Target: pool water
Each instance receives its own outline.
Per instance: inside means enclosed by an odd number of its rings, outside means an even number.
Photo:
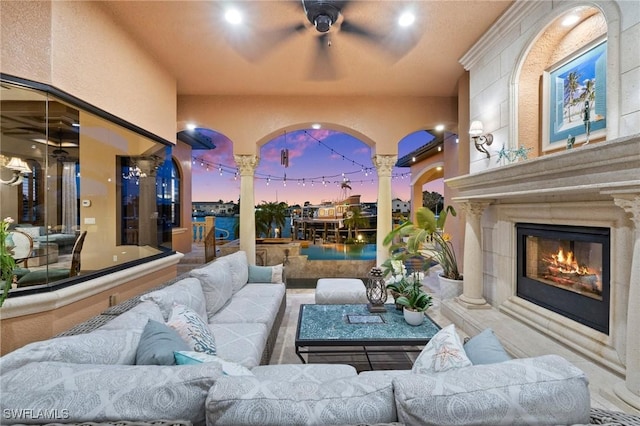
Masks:
[[[321,245],[309,245],[308,247],[300,249],[300,255],[308,255],[308,260],[376,260],[376,244],[358,244],[354,245],[336,244],[323,244]]]

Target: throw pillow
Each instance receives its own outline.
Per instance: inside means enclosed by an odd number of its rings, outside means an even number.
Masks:
[[[173,308],[174,304],[181,304],[189,307],[195,311],[203,320],[207,321],[207,315],[205,297],[199,279],[190,277],[182,279],[175,283],[161,289],[145,294],[140,297],[140,301],[151,301],[157,303],[161,310],[165,321],[168,320],[170,314]]]
[[[283,264],[271,266],[263,266],[249,265],[248,276],[248,283],[282,283]]]
[[[190,271],[190,276],[197,278],[200,282],[205,297],[206,305],[206,310],[209,321],[229,300],[233,293],[233,284],[230,271],[225,267],[224,263],[218,260],[202,268],[194,269]]]
[[[187,350],[191,349],[199,352],[203,352],[212,355],[216,355],[216,345],[214,337],[209,329],[208,324],[203,321],[196,312],[184,305],[175,304],[167,324],[177,332],[188,345],[190,348],[180,350]]]
[[[225,360],[217,356],[199,352],[183,351],[176,351],[174,354],[177,365],[190,365],[204,363],[218,363],[222,368],[223,374],[229,376],[253,376],[253,373],[248,369],[240,364]]]
[[[456,331],[454,323],[444,328],[434,335],[422,351],[414,363],[412,370],[413,373],[422,374],[445,371],[454,368],[466,367],[472,365],[464,350],[463,345]]]
[[[172,329],[166,325],[153,320],[149,320],[142,333],[136,354],[136,359],[135,363],[138,365],[175,365],[174,351],[189,350],[188,346],[182,338]]]
[[[497,363],[510,360],[511,358],[507,353],[494,333],[492,329],[488,328],[477,335],[471,338],[468,342],[464,344],[464,349],[467,356],[474,365],[483,364],[488,364]]]
[[[41,228],[38,226],[29,226],[27,227],[16,227],[15,230],[18,231],[22,232],[28,235],[36,242],[41,235]]]

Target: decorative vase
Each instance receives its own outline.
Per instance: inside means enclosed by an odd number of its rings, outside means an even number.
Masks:
[[[439,274],[438,277],[440,288],[440,296],[441,300],[445,300],[452,299],[456,297],[461,295],[463,290],[463,280],[456,280],[447,278]]]
[[[403,312],[404,318],[407,323],[414,326],[417,326],[422,324],[424,320],[424,312],[418,311],[414,311],[410,310],[405,307],[404,306]]]

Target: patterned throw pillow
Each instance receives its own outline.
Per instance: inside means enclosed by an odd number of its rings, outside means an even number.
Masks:
[[[189,365],[205,363],[218,363],[222,368],[223,374],[229,376],[253,376],[254,374],[248,369],[240,364],[225,360],[217,356],[199,352],[183,351],[176,351],[174,354],[177,365]]]
[[[438,331],[438,333],[428,342],[414,363],[412,370],[413,373],[422,374],[426,374],[445,371],[454,368],[466,367],[472,365],[464,350],[463,345],[456,331],[454,323]]]
[[[206,353],[212,355],[216,355],[216,345],[214,337],[208,326],[200,317],[196,312],[184,305],[176,304],[174,306],[167,324],[177,332],[194,351]]]

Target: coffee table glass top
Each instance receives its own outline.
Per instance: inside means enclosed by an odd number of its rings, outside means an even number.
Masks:
[[[370,313],[365,304],[330,305],[305,304],[301,306],[296,341],[299,345],[308,342],[323,342],[334,341],[349,342],[376,341],[380,342],[389,341],[427,341],[439,331],[440,327],[427,316],[421,326],[411,326],[405,322],[402,311],[396,310],[393,304],[386,304],[387,311],[382,313]]]

